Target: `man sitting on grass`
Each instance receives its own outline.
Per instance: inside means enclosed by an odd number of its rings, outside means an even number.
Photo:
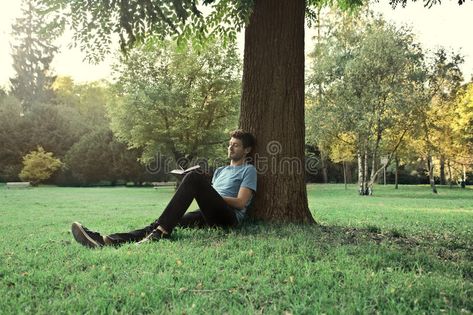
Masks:
[[[205,176],[196,172],[191,172],[186,175],[171,200],[158,219],[144,228],[124,233],[117,233],[104,236],[97,232],[91,231],[77,222],[72,223],[72,233],[76,241],[85,246],[93,248],[97,248],[107,245],[118,245],[129,242],[143,243],[168,238],[175,226],[186,227],[202,227],[207,226],[234,227],[241,223],[246,215],[246,209],[251,201],[257,185],[257,174],[254,166],[246,163],[247,158],[255,144],[255,140],[252,134],[241,130],[231,132],[227,155],[230,159],[230,165],[218,168],[215,172],[211,184]],[[198,202],[199,209],[192,212],[186,213],[194,198]]]

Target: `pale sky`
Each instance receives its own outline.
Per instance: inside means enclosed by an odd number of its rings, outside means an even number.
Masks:
[[[465,78],[470,79],[473,73],[473,40],[469,39],[470,34],[473,29],[473,1],[467,1],[460,7],[455,0],[451,1],[444,0],[441,5],[437,5],[429,9],[423,7],[422,1],[408,3],[406,8],[399,7],[394,10],[390,7],[387,0],[380,0],[380,3],[370,5],[372,9],[383,14],[385,18],[398,25],[410,25],[424,49],[434,49],[440,46],[460,52],[465,56],[465,63],[462,68]],[[55,73],[59,75],[69,75],[77,82],[83,82],[110,78],[112,59],[112,55],[99,65],[93,65],[83,62],[84,54],[78,49],[72,49],[66,48],[70,42],[70,35],[62,38],[58,41],[60,48],[60,53],[56,55],[52,65]],[[13,1],[1,0],[0,21],[0,86],[5,87],[9,85],[9,78],[13,76],[10,41],[11,25],[20,14],[20,1]],[[306,54],[311,48],[312,44],[309,39],[312,32],[308,31],[306,37]],[[243,36],[239,35],[239,48],[243,47]]]

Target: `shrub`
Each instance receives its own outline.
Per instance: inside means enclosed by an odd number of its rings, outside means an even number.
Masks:
[[[59,159],[53,157],[53,152],[47,152],[39,145],[37,151],[33,151],[29,153],[23,157],[23,168],[18,176],[25,181],[30,181],[32,185],[36,185],[41,182],[49,178],[59,169],[64,165]]]

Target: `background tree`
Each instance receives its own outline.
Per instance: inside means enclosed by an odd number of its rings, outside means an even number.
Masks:
[[[48,104],[39,104],[27,114],[25,114],[25,118],[30,121],[30,129],[22,131],[27,134],[29,138],[30,147],[40,145],[47,151],[52,152],[60,158],[63,158],[72,145],[79,140],[82,135],[87,131],[84,128],[85,120],[81,117],[76,109]]]
[[[29,120],[24,118],[22,107],[19,100],[14,97],[15,96],[6,96],[0,97],[0,181],[18,181],[18,175],[22,168],[22,157],[28,152],[35,148],[30,148],[30,142],[28,130],[31,130],[31,125]]]
[[[83,118],[84,123],[87,124],[87,128],[92,130],[97,126],[108,125],[110,121],[107,116],[106,105],[112,98],[110,86],[108,82],[103,80],[84,83],[82,84],[76,84],[71,77],[63,76],[57,77],[52,86],[55,95],[51,103],[57,105],[77,110],[79,115]]]
[[[449,54],[445,49],[441,48],[435,52],[428,65],[429,70],[427,84],[425,92],[427,99],[426,105],[420,116],[421,120],[421,125],[423,130],[421,148],[421,153],[425,160],[431,188],[433,193],[437,193],[435,178],[435,156],[439,158],[440,164],[444,164],[446,152],[445,148],[451,143],[451,135],[449,131],[451,126],[452,110],[451,103],[460,87],[463,78],[460,66],[463,62],[463,58],[458,54],[452,52]]]
[[[419,157],[418,152],[416,149],[416,137],[418,134],[419,129],[417,125],[414,125],[406,134],[403,139],[401,143],[393,155],[391,165],[388,165],[387,168],[392,167],[392,171],[394,174],[394,188],[398,190],[400,181],[399,179],[400,175],[400,171],[406,169],[406,167],[412,167],[413,164],[415,164]],[[393,143],[392,140],[387,142]]]
[[[108,107],[112,129],[119,139],[126,142],[132,147],[144,150],[143,160],[150,160],[157,152],[173,157],[176,161],[185,162],[199,156],[209,158],[216,156],[216,150],[222,156],[222,143],[226,143],[229,129],[234,129],[237,124],[238,102],[240,94],[240,63],[234,45],[223,49],[220,42],[209,43],[203,48],[191,46],[179,48],[173,41],[162,42],[150,40],[147,45],[131,50],[126,58],[121,58],[121,63],[116,68],[117,82],[115,90],[119,96]]]
[[[106,103],[110,102],[112,98],[109,84],[103,81],[92,82],[84,84],[75,84],[70,77],[58,77],[53,85],[55,96],[52,103],[49,107],[54,110],[56,115],[51,115],[50,126],[46,124],[39,126],[39,130],[46,128],[50,130],[49,140],[53,143],[61,144],[61,146],[56,145],[56,150],[64,154],[67,168],[55,179],[60,185],[80,184],[85,185],[109,182],[113,184],[120,180],[129,181],[140,184],[146,181],[155,181],[157,176],[146,172],[145,166],[141,165],[137,160],[141,156],[141,151],[128,149],[125,145],[112,136],[109,119],[106,112]],[[43,137],[39,137],[36,141],[40,141]]]
[[[448,171],[451,183],[454,179],[461,178],[462,187],[465,187],[467,170],[471,171],[473,168],[473,84],[471,82],[462,87],[462,89],[457,94],[453,107],[455,112],[454,121],[451,126],[453,135],[452,158],[449,159],[448,164]],[[457,165],[461,166],[460,175],[458,170]]]
[[[341,133],[334,140],[331,146],[329,155],[331,160],[336,163],[342,163],[343,174],[345,189],[347,189],[347,164],[353,161],[355,157],[356,148],[355,147],[355,137],[353,134],[349,134]]]
[[[62,167],[63,163],[58,159],[54,157],[52,152],[46,152],[43,148],[39,146],[37,150],[33,151],[26,155],[23,159],[23,168],[19,176],[22,180],[31,182],[35,186],[41,182],[48,179],[58,170]]]
[[[337,109],[336,104],[331,104],[325,100],[327,92],[334,83],[342,79],[344,74],[343,69],[350,58],[352,49],[358,45],[361,40],[361,33],[367,24],[366,15],[361,13],[353,15],[341,12],[335,8],[330,8],[323,17],[319,15],[317,21],[317,40],[313,51],[309,54],[310,60],[310,71],[306,81],[308,89],[306,100],[306,141],[317,146],[320,152],[321,166],[325,183],[327,175],[326,173],[327,157],[335,158],[339,162],[348,157],[342,146],[346,146],[350,152],[354,144],[353,139],[344,137],[343,132],[339,135],[341,128],[339,117],[343,115],[344,108],[339,108],[341,112],[337,115],[332,115]]]
[[[317,110],[319,119],[312,122],[315,126],[324,125],[332,134],[332,139],[342,140],[341,134],[349,134],[354,136],[354,144],[358,161],[358,175],[361,195],[371,194],[373,185],[379,173],[385,166],[379,163],[381,156],[387,156],[389,161],[401,143],[407,131],[414,125],[418,110],[418,104],[422,101],[423,65],[422,53],[412,38],[412,34],[407,30],[397,29],[381,20],[374,20],[366,23],[364,30],[355,34],[344,31],[338,32],[317,48],[315,53],[320,56],[317,62],[324,66],[314,68],[313,81],[317,82],[322,75],[318,72],[326,73],[332,81],[324,80],[324,97]],[[349,21],[357,18],[342,19],[343,30]],[[323,61],[323,56],[327,56],[327,61]],[[360,23],[358,19],[355,23]]]
[[[102,181],[111,181],[113,186],[119,180],[132,181],[138,184],[143,181],[145,172],[145,167],[138,162],[139,154],[138,150],[128,150],[125,144],[118,142],[114,137],[110,129],[103,127],[95,131],[85,135],[76,143],[71,148],[66,155],[65,162],[67,169],[71,172],[73,177],[81,184],[96,184]]]
[[[16,73],[14,77],[10,79],[11,85],[11,93],[20,100],[24,111],[30,110],[35,103],[41,103],[46,101],[51,95],[51,85],[55,79],[50,73],[50,65],[58,48],[51,44],[57,34],[53,29],[48,29],[48,24],[41,13],[42,7],[38,1],[34,0],[22,0],[22,17],[17,19],[15,24],[12,27],[12,36],[16,39],[12,46],[13,52],[13,67]]]
[[[473,81],[464,86],[461,92],[457,94],[455,110],[458,119],[452,127],[457,132],[461,139],[463,143],[471,149],[473,149]]]

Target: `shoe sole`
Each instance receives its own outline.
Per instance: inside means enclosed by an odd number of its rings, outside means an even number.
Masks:
[[[103,247],[89,236],[85,231],[80,223],[76,222],[74,222],[71,227],[71,230],[74,237],[77,242],[84,246],[91,248],[98,248]]]

